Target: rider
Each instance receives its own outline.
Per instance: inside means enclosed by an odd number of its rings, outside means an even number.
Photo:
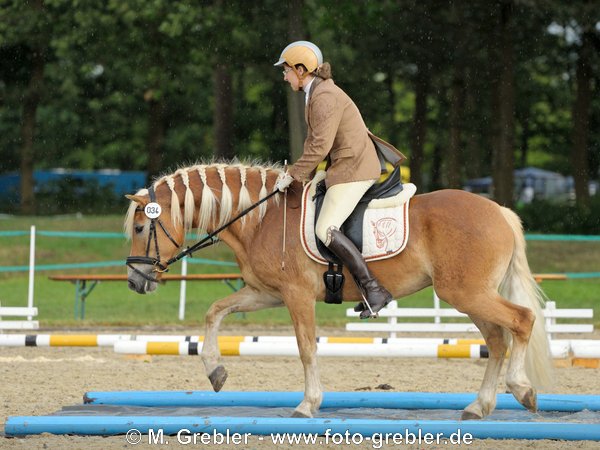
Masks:
[[[347,94],[335,84],[331,77],[330,63],[324,63],[321,51],[315,44],[305,41],[298,41],[290,44],[283,50],[279,59],[274,65],[283,67],[284,79],[294,91],[305,91],[306,117],[308,131],[301,157],[277,183],[276,187],[282,192],[295,180],[302,182],[309,181],[320,162],[328,158],[328,165],[325,181],[327,190],[315,228],[316,235],[346,266],[360,285],[372,312],[376,313],[392,301],[392,296],[371,273],[360,251],[339,229],[352,212],[366,191],[377,181],[381,174],[381,166],[370,134],[357,107]],[[356,310],[362,310],[361,318],[371,317],[371,311],[363,304],[359,304]],[[396,149],[390,146],[395,151],[404,158]]]

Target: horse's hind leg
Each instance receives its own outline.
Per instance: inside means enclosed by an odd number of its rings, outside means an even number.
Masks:
[[[537,394],[536,390],[532,385],[525,371],[525,363],[526,355],[529,339],[535,318],[534,312],[526,308],[524,308],[529,314],[531,326],[530,324],[527,334],[523,334],[513,333],[513,339],[506,377],[506,383],[508,388],[515,398],[526,408],[532,412],[537,412]]]
[[[486,368],[483,381],[476,400],[465,408],[462,414],[462,420],[481,419],[489,414],[494,410],[496,403],[496,390],[501,369],[506,354],[507,346],[505,339],[503,330],[500,326],[484,321],[473,318],[472,319],[481,332],[486,342],[489,354],[489,359]]]
[[[519,402],[529,410],[535,412],[537,409],[536,392],[525,372],[525,359],[527,346],[535,320],[535,314],[528,308],[517,305],[510,302],[496,293],[488,293],[472,294],[476,289],[467,292],[463,289],[459,292],[442,292],[442,289],[436,289],[438,295],[460,311],[467,314],[474,320],[486,321],[499,326],[509,331],[512,335],[512,345],[506,380],[507,386]]]
[[[207,313],[205,319],[205,334],[202,348],[201,357],[204,364],[206,373],[210,381],[213,388],[216,392],[220,391],[227,378],[227,373],[224,367],[219,364],[220,353],[218,343],[218,329],[223,318],[229,314],[237,312],[250,312],[284,305],[281,300],[268,294],[258,291],[252,287],[246,286],[238,291],[212,304]]]

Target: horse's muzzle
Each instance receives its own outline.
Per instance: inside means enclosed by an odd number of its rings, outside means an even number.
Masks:
[[[136,267],[128,263],[128,286],[130,290],[134,291],[139,294],[145,294],[153,291],[157,288],[158,282],[154,276],[155,272],[151,271],[148,273],[144,272],[142,268]],[[151,268],[153,266],[147,266],[143,268],[150,267]]]

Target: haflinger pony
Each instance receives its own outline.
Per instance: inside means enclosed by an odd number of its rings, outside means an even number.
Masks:
[[[219,391],[227,378],[227,372],[221,364],[217,338],[220,323],[227,314],[284,306],[288,308],[294,328],[305,377],[304,398],[294,411],[295,417],[312,417],[323,400],[316,355],[315,301],[324,298],[323,267],[306,256],[300,241],[300,200],[302,188],[298,182],[291,185],[284,202],[284,194],[275,191],[274,185],[284,170],[280,167],[236,163],[228,164],[215,163],[184,168],[156,180],[151,187],[128,197],[131,201],[124,227],[132,242],[128,266],[129,288],[142,294],[155,290],[162,272],[177,259],[187,231],[193,229],[209,233],[219,231],[218,238],[234,250],[245,284],[244,288],[212,304],[205,318],[205,335],[201,355],[207,375],[215,391]],[[537,411],[536,387],[550,385],[551,361],[542,312],[543,296],[531,274],[525,252],[525,241],[520,221],[515,213],[485,198],[459,190],[441,190],[416,196],[411,200],[409,214],[411,232],[407,246],[400,254],[388,259],[369,263],[370,270],[397,299],[432,285],[440,298],[468,316],[481,331],[489,350],[489,360],[477,399],[463,410],[462,419],[481,419],[495,409],[499,374],[509,346],[510,354],[505,381],[513,396],[530,411]],[[345,282],[344,301],[360,301],[362,296],[356,286]],[[239,220],[225,226],[237,213],[262,199],[263,203]],[[286,223],[285,253],[281,252]]]

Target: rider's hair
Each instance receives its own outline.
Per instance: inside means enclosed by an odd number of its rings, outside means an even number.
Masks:
[[[326,80],[332,78],[332,74],[331,65],[327,62],[325,62],[315,70],[314,74],[319,77]]]

